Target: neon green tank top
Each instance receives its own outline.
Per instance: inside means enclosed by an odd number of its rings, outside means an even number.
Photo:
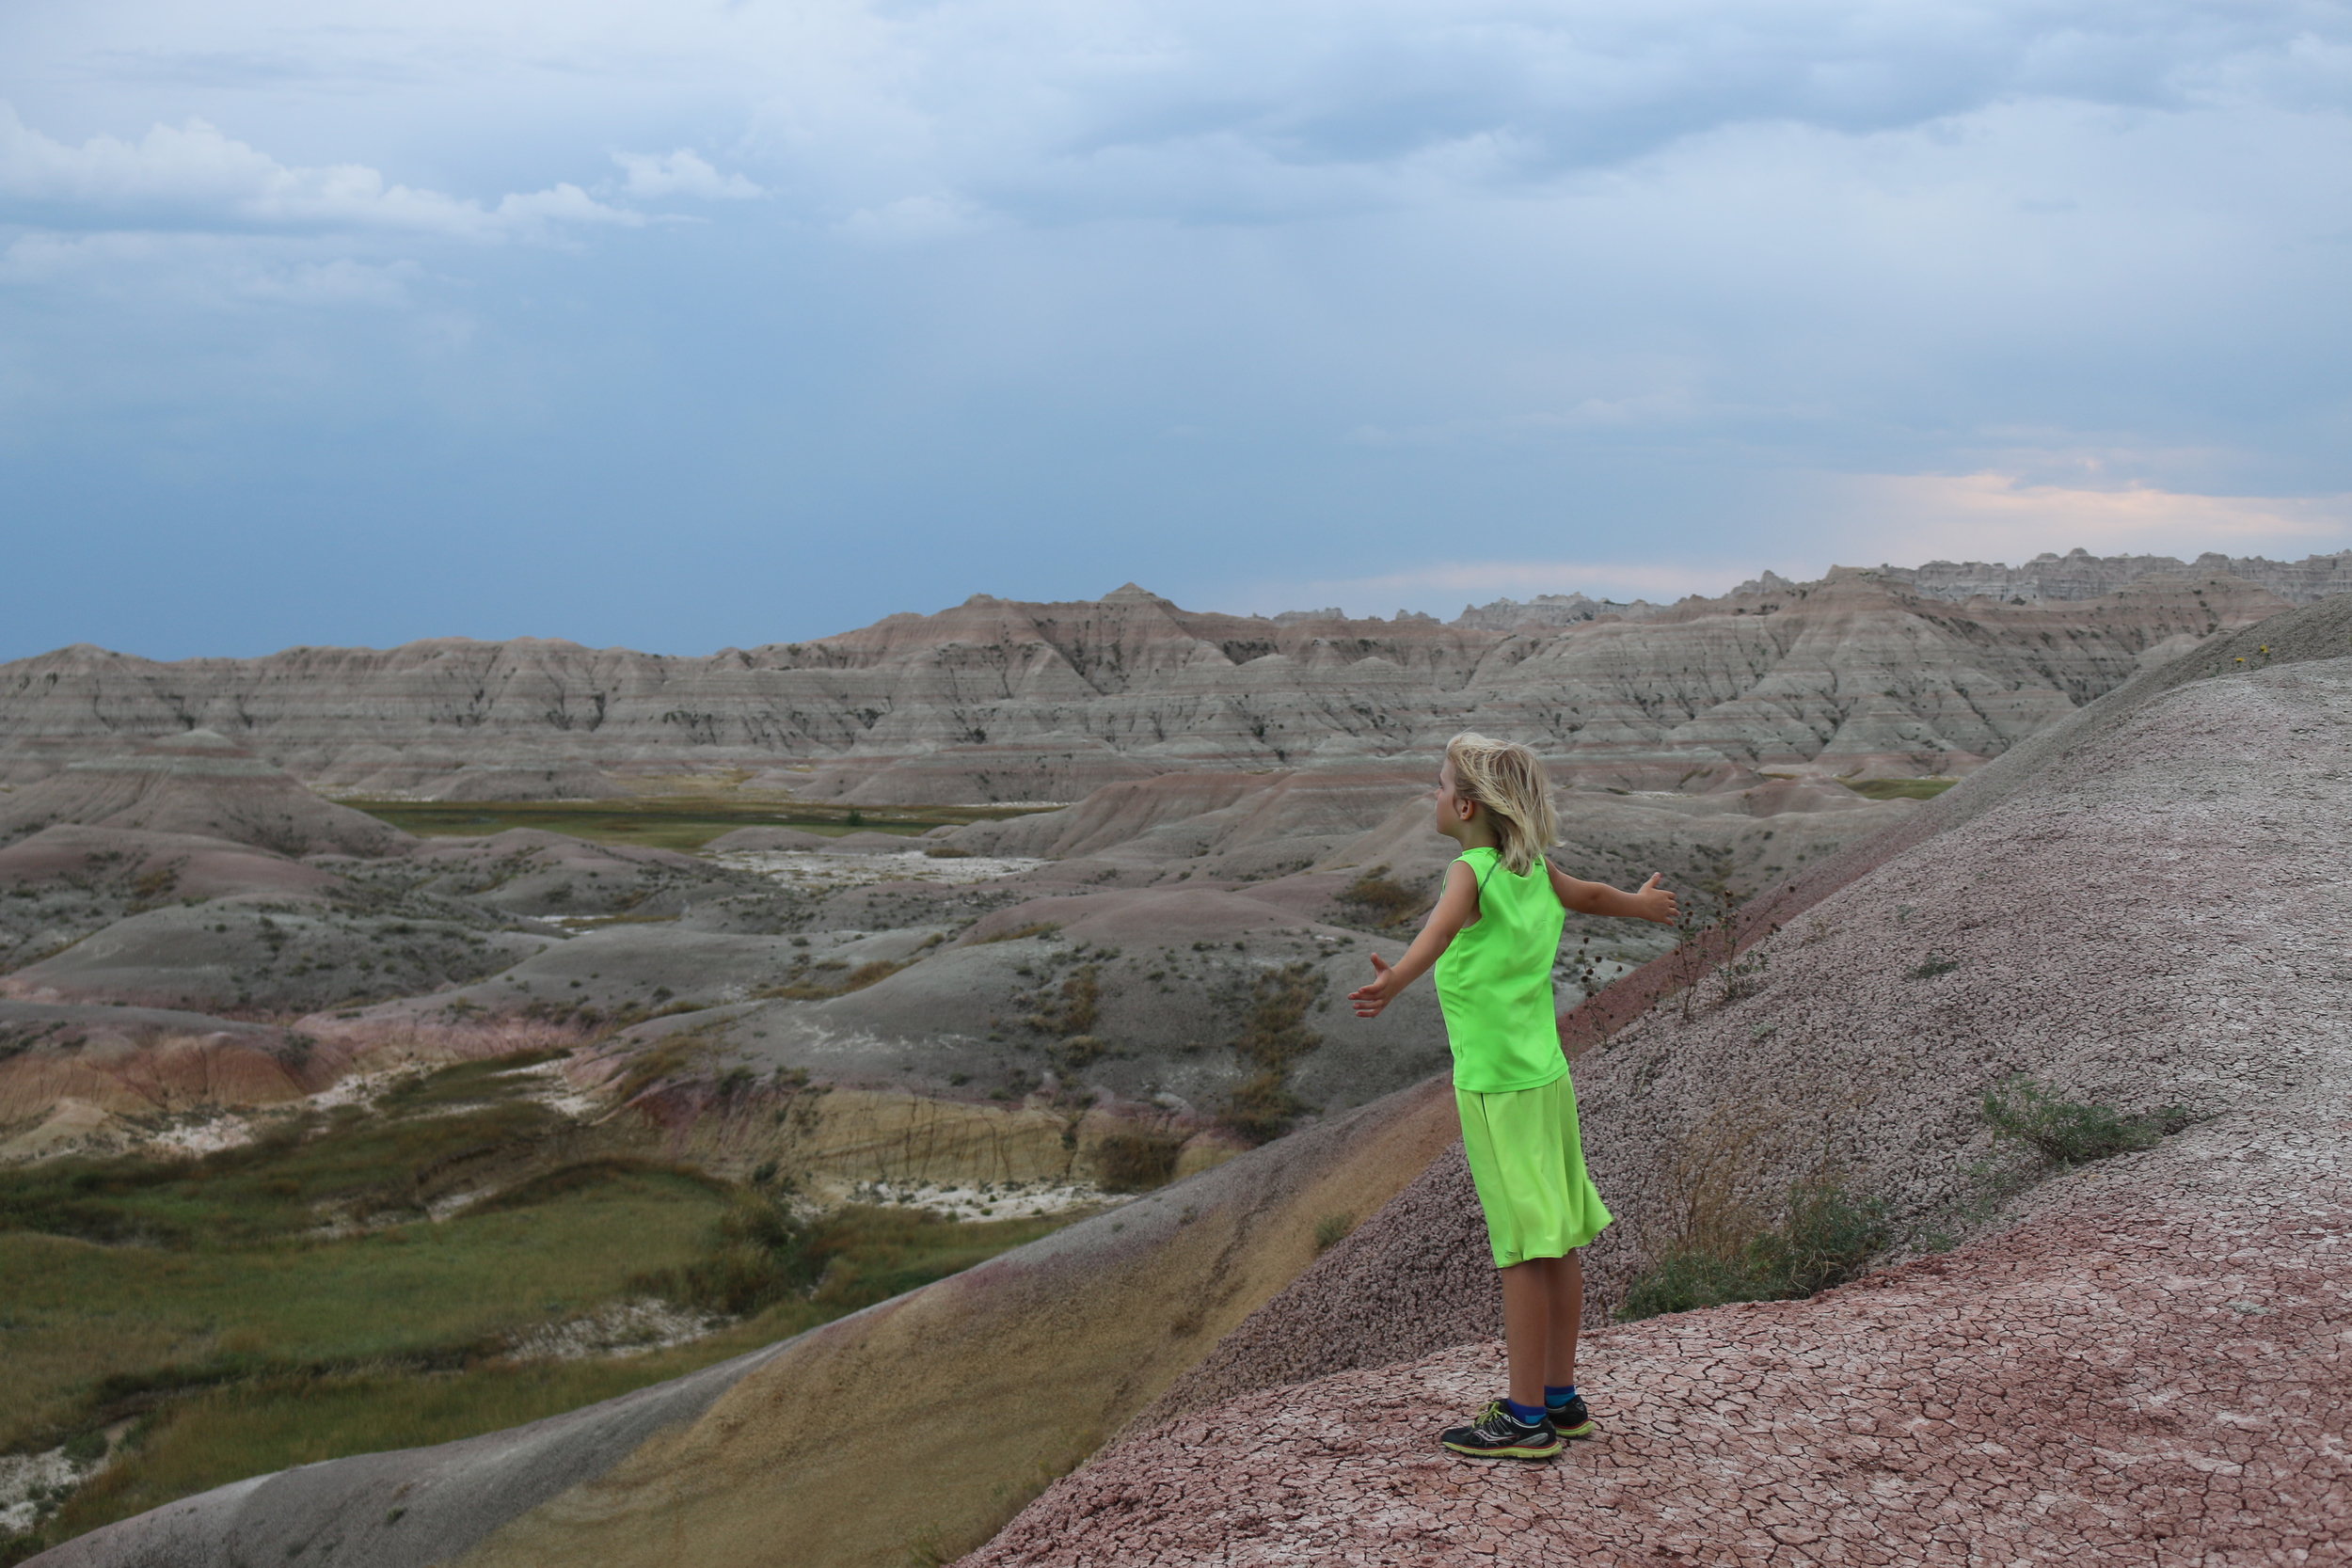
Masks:
[[[1543,1086],[1568,1070],[1558,1037],[1551,976],[1565,917],[1540,859],[1521,877],[1502,865],[1497,849],[1477,847],[1457,857],[1480,879],[1479,919],[1457,933],[1435,965],[1434,975],[1454,1063],[1454,1087],[1475,1093],[1499,1093]]]

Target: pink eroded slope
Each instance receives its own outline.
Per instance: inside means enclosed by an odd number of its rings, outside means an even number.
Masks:
[[[1611,1328],[1590,1337],[1581,1380],[1603,1431],[1553,1465],[1483,1465],[1444,1455],[1432,1436],[1501,1389],[1501,1354],[1491,1341],[1233,1401],[1118,1447],[1048,1493],[967,1565],[1157,1565],[1597,1563],[2342,1562],[2352,1557],[2352,1465],[2342,1441],[2352,1402],[2343,1259],[2352,1241],[2352,1189],[2341,1160],[2346,1123],[2316,1100],[2258,1121],[2241,1153],[2168,1148],[2126,1171],[2079,1181],[2068,1201],[2003,1236],[1890,1271],[1809,1301],[1717,1308]]]
[[[2352,599],[2285,616],[2296,662],[2209,679],[2165,681],[2018,749],[1935,814],[1860,851],[1807,897],[1785,891],[1747,995],[1707,974],[1692,1001],[1611,1021],[1607,1047],[1578,1063],[1589,1160],[1621,1223],[1586,1260],[1602,1306],[1673,1223],[1676,1151],[1719,1124],[1772,1127],[1775,1109],[1819,1115],[1819,1141],[1765,1139],[1743,1155],[1739,1197],[1762,1209],[1822,1150],[1915,1236],[1960,1221],[1983,1143],[1974,1099],[2009,1071],[2032,1070],[2070,1096],[2140,1109],[2181,1101],[2206,1119],[2151,1151],[2050,1177],[1996,1233],[1807,1302],[1695,1313],[1601,1331],[1583,1369],[1606,1432],[1553,1469],[1495,1471],[1436,1450],[1435,1431],[1501,1391],[1491,1278],[1457,1160],[1447,1157],[1232,1334],[1102,1455],[1042,1497],[974,1563],[1546,1560],[1851,1562],[2352,1560],[2352,1473],[2341,1437],[2351,1386],[2352,1298],[2342,1284],[2352,1230]]]

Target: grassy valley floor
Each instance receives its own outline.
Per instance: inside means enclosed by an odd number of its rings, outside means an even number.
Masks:
[[[289,1117],[251,1144],[190,1160],[59,1161],[0,1174],[0,1456],[65,1450],[84,1466],[82,1484],[40,1501],[31,1531],[0,1541],[0,1563],[15,1561],[75,1534],[240,1478],[342,1455],[437,1443],[522,1423],[673,1378],[961,1270],[1079,1216],[958,1223],[914,1211],[858,1208],[820,1215],[799,1212],[787,1194],[590,1149],[575,1127],[531,1096],[536,1057],[462,1065],[411,1080],[373,1102]]]

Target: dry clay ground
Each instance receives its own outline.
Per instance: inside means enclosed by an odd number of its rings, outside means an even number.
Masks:
[[[1596,1177],[1625,1220],[1592,1255],[1595,1307],[1611,1299],[1670,1212],[1677,1158],[1736,1118],[1765,1129],[1743,1150],[1744,1199],[1759,1205],[1826,1154],[1856,1187],[1885,1195],[1911,1234],[1966,1225],[1972,1166],[1995,1156],[1970,1124],[1979,1090],[2011,1071],[2036,1072],[2070,1097],[2143,1110],[2180,1103],[2203,1119],[2151,1150],[2052,1177],[1956,1251],[1925,1255],[1807,1302],[1713,1308],[1597,1332],[1582,1374],[1602,1430],[1554,1465],[1497,1468],[1444,1456],[1433,1434],[1502,1390],[1492,1293],[1458,1160],[1448,1158],[1239,1329],[1113,1446],[1041,1497],[970,1565],[1559,1561],[1748,1563],[2317,1562],[2352,1560],[2352,658],[2336,657],[2141,689],[1983,778],[1995,801],[1888,861],[1753,946],[1752,997],[1703,983],[1690,1022],[1669,1002],[1626,1026],[1577,1066]],[[2341,652],[2352,638],[2352,605],[2298,612],[2302,657]]]

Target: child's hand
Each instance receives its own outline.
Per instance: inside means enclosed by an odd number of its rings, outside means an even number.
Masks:
[[[1372,984],[1349,993],[1348,1000],[1353,1006],[1356,1016],[1364,1019],[1375,1018],[1403,988],[1395,979],[1393,969],[1376,954],[1372,954],[1371,961],[1375,973],[1375,980]]]
[[[1655,873],[1631,896],[1635,906],[1632,911],[1636,916],[1658,923],[1671,925],[1677,920],[1678,909],[1674,894],[1661,885],[1663,873]]]

